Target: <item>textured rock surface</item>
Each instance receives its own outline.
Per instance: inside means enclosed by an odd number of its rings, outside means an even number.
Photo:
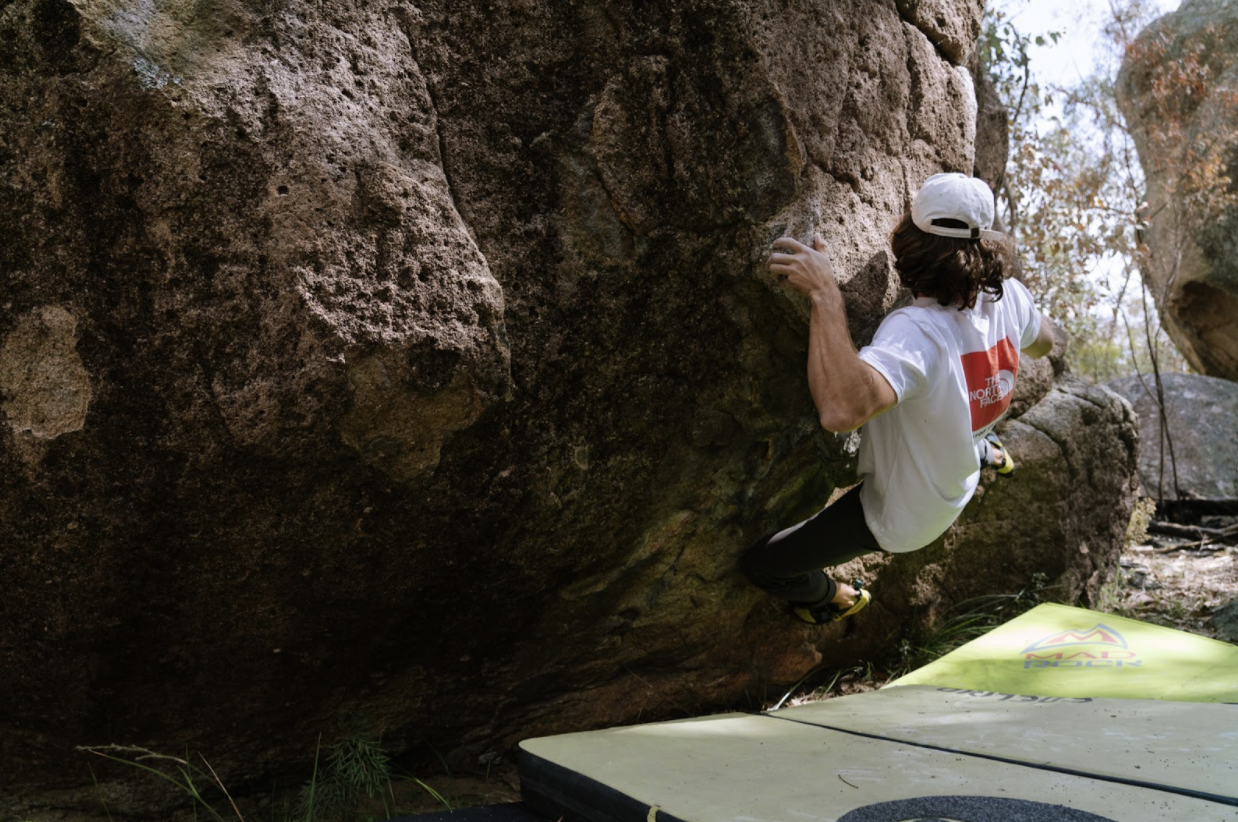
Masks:
[[[1162,471],[1161,414],[1156,398],[1153,377],[1129,377],[1110,383],[1110,387],[1131,402],[1138,414],[1141,440],[1144,444],[1139,461],[1139,474],[1146,494],[1153,498],[1218,501],[1238,501],[1238,384],[1225,380],[1198,375],[1165,374],[1162,378],[1173,461],[1166,443]]]
[[[897,7],[904,17],[920,29],[947,59],[955,63],[965,63],[980,32],[985,0],[896,0]]]
[[[1220,174],[1237,181],[1238,157],[1238,3],[1233,0],[1186,0],[1179,10],[1163,17],[1142,33],[1133,52],[1139,58],[1125,62],[1118,87],[1121,108],[1131,128],[1148,183],[1149,221],[1146,237],[1153,259],[1143,271],[1166,329],[1195,369],[1212,376],[1238,381],[1238,206],[1201,219],[1193,209],[1198,198],[1186,195],[1199,186],[1194,180]],[[1182,69],[1185,54],[1198,61],[1199,70]],[[1235,182],[1228,187],[1232,197]]]
[[[1211,620],[1213,625],[1219,630],[1232,642],[1238,642],[1238,600],[1233,600],[1213,612]]]
[[[1129,492],[1124,462],[1095,455],[1126,449],[1131,425],[1122,406],[1072,384],[1031,390],[1047,397],[1010,428],[1022,478],[990,490],[942,545],[870,574],[882,596],[870,619],[819,633],[797,627],[736,574],[735,556],[767,530],[820,506],[836,486],[853,481],[855,439],[820,432],[804,380],[806,307],[767,281],[762,264],[772,238],[821,230],[830,242],[860,344],[898,297],[884,239],[921,180],[939,170],[971,170],[976,119],[972,84],[962,62],[979,3],[940,4],[932,26],[894,1],[858,3],[354,3],[11,0],[0,5],[0,250],[0,751],[0,800],[98,806],[78,744],[115,742],[204,752],[229,784],[259,786],[272,774],[305,778],[317,737],[379,731],[393,751],[428,743],[467,766],[529,735],[693,713],[761,697],[766,683],[793,681],[824,656],[839,662],[882,645],[893,629],[975,593],[1013,590],[1045,570],[1075,599],[1114,550]],[[160,797],[103,768],[101,789],[113,812],[156,808]]]
[[[1019,580],[1041,570],[1055,586],[1045,595],[1053,599],[1070,598],[1078,589],[1082,604],[1091,604],[1115,559],[1114,550],[1123,544],[1137,487],[1136,468],[1140,441],[1133,412],[1127,401],[1110,391],[1064,374],[1056,380],[1051,391],[1026,413],[1000,427],[1002,439],[1016,458],[1016,476],[987,484],[967,514],[943,539],[958,568],[950,576],[976,576],[975,569],[986,568],[970,585],[990,585],[994,576],[1002,580],[996,590],[1019,591]],[[1011,551],[1000,568],[988,564],[998,551]],[[947,590],[966,583],[942,581]]]

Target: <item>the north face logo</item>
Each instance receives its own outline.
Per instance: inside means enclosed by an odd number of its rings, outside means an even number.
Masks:
[[[1000,418],[1009,409],[1018,370],[1019,357],[1017,351],[1007,338],[1002,338],[995,346],[987,351],[966,354],[961,357],[962,366],[967,384],[972,426],[972,431],[980,431]]]

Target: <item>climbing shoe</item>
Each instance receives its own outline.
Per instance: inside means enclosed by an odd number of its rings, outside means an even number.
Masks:
[[[843,607],[829,603],[822,605],[793,605],[793,612],[801,620],[807,623],[815,625],[828,624],[852,616],[865,608],[871,600],[871,593],[864,588],[861,580],[852,580],[852,586],[857,592],[857,598],[854,604],[848,608]]]
[[[1015,465],[1013,459],[1008,451],[994,432],[990,431],[985,437],[984,465],[994,468],[999,476],[1006,477],[1012,476],[1015,470]]]

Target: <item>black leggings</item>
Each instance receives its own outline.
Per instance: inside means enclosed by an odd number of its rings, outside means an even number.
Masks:
[[[769,593],[795,603],[813,606],[830,602],[836,594],[837,584],[821,569],[838,565],[864,555],[882,550],[867,525],[860,500],[860,486],[856,486],[834,503],[807,520],[764,539],[752,546],[741,559],[741,570],[751,582]]]

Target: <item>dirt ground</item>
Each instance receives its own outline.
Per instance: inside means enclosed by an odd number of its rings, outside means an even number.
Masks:
[[[494,768],[487,774],[426,775],[418,780],[403,781],[402,788],[397,788],[395,806],[400,816],[412,816],[470,807],[516,802],[520,800],[519,779],[515,764],[503,764]],[[376,818],[382,818],[377,809],[368,809],[376,813]]]
[[[1123,552],[1119,572],[1104,590],[1100,604],[1101,610],[1229,642],[1238,642],[1238,545],[1147,535]],[[1215,517],[1201,523],[1216,528],[1232,527],[1238,521],[1237,517]]]

